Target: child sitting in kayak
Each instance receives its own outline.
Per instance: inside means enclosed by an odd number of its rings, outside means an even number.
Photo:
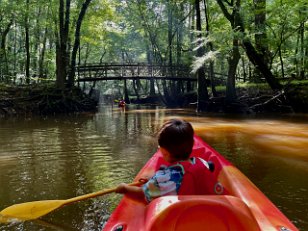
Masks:
[[[192,126],[188,121],[177,119],[172,119],[163,124],[158,134],[158,142],[160,150],[165,161],[169,163],[169,166],[161,166],[154,176],[150,178],[148,182],[141,187],[135,186],[130,186],[124,183],[120,184],[117,188],[116,193],[128,194],[132,196],[143,197],[149,202],[157,197],[169,195],[178,195],[207,194],[206,190],[198,180],[199,179],[204,179],[204,175],[209,171],[207,162],[199,158],[190,158],[194,142],[194,131]]]

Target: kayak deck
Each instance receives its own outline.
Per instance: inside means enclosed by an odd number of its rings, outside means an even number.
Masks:
[[[277,231],[294,231],[298,230],[281,212],[248,178],[216,151],[207,144],[199,137],[195,136],[195,141],[191,157],[199,157],[207,161],[211,164],[211,172],[209,178],[200,183],[205,184],[210,193],[206,195],[168,196],[161,197],[154,200],[148,204],[143,200],[138,200],[125,195],[107,222],[103,230],[106,231],[153,231],[160,230],[169,231],[200,230],[231,231],[247,230],[252,231],[256,230]],[[164,160],[159,150],[158,150],[137,175],[135,180],[151,177],[162,164],[169,165]]]

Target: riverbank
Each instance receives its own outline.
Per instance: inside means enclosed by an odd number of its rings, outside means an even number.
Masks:
[[[82,112],[95,111],[97,107],[98,101],[85,94],[81,89],[76,87],[69,90],[60,90],[51,85],[34,85],[26,86],[0,85],[0,117],[20,115],[46,115],[64,113],[77,113]],[[217,89],[218,97],[211,97],[207,103],[207,112],[224,113],[249,114],[276,113],[308,113],[308,85],[306,84],[295,84],[283,91],[279,92],[273,92],[265,85],[260,84],[256,85],[240,86],[237,90],[237,100],[228,103],[224,95],[225,89]],[[137,100],[132,99],[131,102],[135,104],[154,104],[163,105],[172,108],[176,107],[189,108],[196,108],[197,104],[197,96],[195,92],[183,95],[177,95],[169,105],[167,100],[159,96],[153,97],[147,97]]]
[[[20,86],[6,85],[0,85],[0,117],[23,115],[44,115],[62,113],[72,113],[88,111],[95,111],[97,106],[97,101],[91,98],[84,93],[78,88],[74,88],[69,90],[57,90],[54,86],[40,85]]]
[[[273,92],[266,83],[253,84],[239,84],[236,90],[237,94],[237,98],[232,101],[227,101],[225,94],[226,88],[222,86],[217,88],[215,97],[211,96],[207,102],[205,113],[220,113],[243,114],[275,114],[308,113],[308,83],[304,81],[299,82],[295,82],[286,86],[283,91]],[[170,108],[197,108],[197,96],[196,92],[191,92],[180,95],[172,96],[168,98],[161,96],[139,98],[139,99],[132,98],[131,102],[135,104],[142,104],[149,105],[153,104],[164,105]],[[210,91],[210,95],[212,95]]]

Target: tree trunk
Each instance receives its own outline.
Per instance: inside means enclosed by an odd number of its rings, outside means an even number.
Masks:
[[[246,69],[244,57],[241,58],[242,63],[243,75],[243,82],[246,82],[247,78]]]
[[[243,21],[239,12],[239,7],[231,16],[227,10],[222,0],[216,0],[220,7],[224,15],[230,22],[233,27],[231,28],[237,28],[237,30],[243,34],[241,43],[248,57],[251,62],[262,74],[273,91],[282,90],[282,86],[279,82],[274,76],[269,68],[264,62],[262,55],[259,54],[247,36],[245,36],[245,28],[243,22]],[[240,5],[240,0],[237,0],[235,4]]]
[[[139,90],[138,83],[137,81],[139,80],[133,80],[133,88],[138,101],[140,100]]]
[[[130,101],[128,93],[127,85],[127,81],[128,80],[124,79],[124,99],[127,104],[130,104]]]
[[[75,33],[75,40],[72,52],[71,59],[71,67],[68,81],[68,85],[69,87],[73,87],[74,85],[75,74],[76,60],[77,52],[80,45],[80,32],[83,19],[85,15],[87,9],[92,0],[86,0],[83,4],[80,12],[78,18]]]
[[[174,76],[173,63],[173,24],[173,16],[172,1],[168,0],[168,39],[168,51],[169,49],[168,56],[168,60],[169,68],[168,68],[170,77],[171,76]],[[171,85],[171,95],[175,95],[174,94],[176,91],[176,83],[175,81],[171,81],[169,84]]]
[[[218,96],[218,94],[215,87],[215,79],[214,66],[214,62],[212,61],[210,61],[209,76],[210,76],[211,84],[211,88],[213,96],[216,97]],[[203,1],[204,5],[204,9],[206,21],[206,38],[209,35],[210,31],[210,27],[208,14],[209,14],[206,0]],[[212,51],[214,50],[212,42],[209,42],[208,45],[209,50]]]
[[[68,61],[69,59],[67,47],[68,43],[69,24],[70,20],[70,0],[66,0],[65,11],[64,8],[64,0],[60,0],[59,9],[59,34],[57,43],[56,56],[56,62],[57,70],[56,81],[57,87],[61,88],[59,89],[64,89],[67,75]]]
[[[63,50],[62,50],[60,45],[58,43],[56,46],[56,84],[59,89],[64,89],[65,85],[66,71],[66,66],[64,61],[66,56],[63,54]]]
[[[173,26],[173,21],[172,8],[172,4],[170,0],[168,2],[168,7],[167,5],[168,9],[168,49],[169,47],[168,58],[169,64],[171,67],[173,63],[172,60],[173,62],[172,55],[172,42],[173,38],[172,34]]]
[[[254,0],[255,11],[255,40],[256,48],[257,52],[261,55],[262,58],[264,63],[266,64],[268,63],[270,59],[269,55],[267,38],[266,29],[266,0]]]
[[[240,0],[236,0],[232,8],[232,13],[229,13],[226,8],[222,1],[218,0],[218,3],[222,10],[225,16],[229,21],[231,25],[232,30],[235,32],[235,36],[233,38],[233,44],[232,51],[230,57],[228,61],[228,75],[226,89],[226,103],[229,104],[233,103],[237,98],[236,93],[235,82],[236,72],[240,57],[239,48],[239,43],[238,39],[236,35],[239,30],[240,19],[239,16],[240,4],[241,4]]]
[[[149,73],[151,77],[153,73],[152,72],[153,59],[153,55],[151,54],[153,54],[149,46],[147,46],[147,60],[149,65],[151,65],[148,69],[148,73]],[[153,78],[150,78],[150,96],[154,96],[156,95],[155,90],[155,82]],[[139,76],[139,73],[138,74]]]
[[[190,5],[190,9],[189,9],[192,13],[191,12],[191,17],[189,19],[189,27],[191,31],[195,31],[195,4],[194,5]],[[190,43],[190,54],[191,56],[195,55],[193,53],[193,47],[194,37],[194,33],[191,32],[189,37]]]
[[[202,67],[197,70],[197,80],[198,84],[197,93],[197,101],[198,105],[197,107],[197,111],[206,111],[209,98],[206,81],[205,76],[205,71],[204,64]],[[199,33],[198,34],[197,36],[200,40],[202,36],[201,33],[202,29],[201,24],[201,19],[200,4],[199,0],[195,0],[196,20],[196,28]],[[202,57],[204,54],[204,47],[200,46],[197,51],[197,57]],[[200,45],[201,40],[198,44]]]
[[[40,60],[41,48],[40,49],[41,43],[44,47],[43,41],[41,41],[41,35],[44,36],[43,39],[44,41],[45,37],[44,35],[45,29],[43,33],[42,30],[43,29],[41,23],[43,18],[42,11],[42,5],[39,5],[38,8],[37,12],[35,16],[34,34],[33,38],[34,42],[31,44],[33,44],[33,48],[32,49],[34,54],[31,60],[32,71],[33,70],[35,71],[34,75],[40,76],[39,73],[39,64]],[[48,11],[47,14],[48,16]]]
[[[281,72],[282,78],[285,78],[284,67],[283,59],[281,50],[281,46],[279,46],[279,52],[278,50],[280,63],[281,67]]]
[[[261,55],[259,55],[250,41],[251,40],[245,39],[242,42],[244,48],[249,59],[254,65],[263,75],[272,90],[277,91],[275,90],[280,90],[282,89],[282,85],[279,82],[274,76],[271,71],[264,62]]]
[[[254,6],[255,20],[254,18],[255,26],[254,24],[255,30],[255,47],[262,60],[267,67],[270,68],[270,53],[268,49],[268,44],[266,30],[266,0],[254,0]],[[259,80],[261,74],[259,70],[255,68],[254,73],[254,74]]]
[[[182,64],[182,50],[183,38],[183,34],[184,24],[179,19],[177,22],[179,25],[177,31],[177,35],[176,52],[176,65],[178,66]],[[185,4],[181,3],[180,8],[180,13],[181,17],[184,17],[184,5]]]
[[[233,40],[233,44],[232,55],[228,61],[229,65],[227,82],[226,91],[226,102],[229,104],[234,102],[237,98],[235,84],[235,80],[237,67],[240,59],[239,46],[238,41],[235,37]]]
[[[25,66],[26,74],[26,83],[29,84],[30,82],[30,46],[29,29],[29,0],[27,0],[26,3],[26,8],[25,25],[25,40],[26,58],[26,68]]]
[[[47,25],[46,25],[43,37],[42,47],[40,52],[38,64],[39,65],[39,69],[38,74],[39,72],[39,78],[44,78],[45,74],[44,76],[44,67],[45,53],[46,49],[47,35],[48,30]]]
[[[300,46],[300,67],[299,75],[301,79],[304,79],[305,77],[305,69],[307,72],[307,59],[308,53],[307,46],[308,48],[307,38],[306,41],[306,53],[305,50],[305,38],[304,40],[305,34],[305,20],[303,20],[300,24],[300,28],[299,32],[300,42],[301,45]],[[303,13],[304,15],[307,10],[307,5],[306,8],[301,9],[300,14],[301,18]]]
[[[5,28],[5,29],[2,34],[1,38],[0,53],[0,61],[1,67],[4,66],[5,68],[4,72],[2,69],[1,72],[3,74],[8,74],[9,69],[8,67],[8,63],[6,51],[6,39],[11,27],[13,23],[13,22],[12,18],[10,21]],[[4,63],[4,65],[1,64]]]

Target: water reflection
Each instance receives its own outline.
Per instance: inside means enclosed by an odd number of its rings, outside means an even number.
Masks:
[[[130,182],[156,149],[157,145],[154,135],[164,120],[176,117],[181,117],[191,122],[198,134],[235,164],[291,219],[303,230],[308,229],[308,222],[304,214],[308,214],[308,181],[307,176],[308,154],[305,150],[308,146],[308,124],[304,122],[281,120],[220,118],[196,116],[194,112],[186,110],[152,109],[130,109],[123,111],[117,108],[103,107],[97,114],[84,114],[70,117],[60,116],[42,119],[43,118],[4,120],[0,120],[0,203],[1,209],[13,204],[27,201],[53,199],[64,199],[91,192],[113,187],[121,182]],[[117,195],[109,195],[68,206],[50,214],[37,221],[14,224],[0,224],[0,230],[99,230],[121,197]]]
[[[247,137],[248,141],[249,141],[263,149],[268,153],[296,158],[300,158],[308,161],[308,154],[306,150],[308,146],[308,124],[297,124],[285,121],[257,120],[246,120],[242,121],[234,120],[216,120],[212,118],[197,118],[197,122],[195,118],[188,118],[195,122],[194,126],[197,132],[207,137],[217,137],[217,133],[230,134],[240,134]]]

